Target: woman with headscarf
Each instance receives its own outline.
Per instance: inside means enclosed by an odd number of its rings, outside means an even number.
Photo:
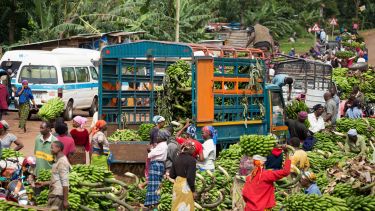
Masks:
[[[156,146],[152,148],[148,154],[148,158],[150,159],[150,166],[148,178],[147,187],[146,197],[144,205],[151,210],[155,209],[159,203],[160,199],[160,194],[161,182],[165,173],[165,163],[167,156],[167,151],[168,147],[166,142],[170,132],[163,130],[158,131],[158,136]]]
[[[75,142],[76,148],[75,154],[71,157],[72,164],[86,164],[86,152],[89,152],[90,150],[89,132],[88,131],[85,127],[87,120],[86,118],[80,116],[76,116],[73,120],[73,125],[74,129],[71,130],[70,133]]]
[[[181,148],[181,152],[176,160],[173,164],[170,173],[170,178],[175,180],[173,187],[172,211],[184,210],[189,211],[187,210],[194,211],[195,180],[196,172],[196,159],[192,156],[195,150],[195,146],[193,142],[184,142]]]
[[[199,162],[198,165],[201,171],[205,171],[206,170],[210,171],[214,171],[215,167],[214,163],[216,159],[216,151],[217,135],[217,131],[211,126],[206,126],[202,128],[202,136],[205,141],[202,145],[203,147],[203,154],[204,160],[203,162]]]
[[[107,123],[103,120],[98,120],[92,132],[93,136],[92,141],[92,150],[91,165],[102,166],[106,166],[108,169],[108,165],[107,160],[110,152],[109,149],[109,145],[105,132],[107,129]]]
[[[0,123],[0,145],[1,145],[0,149],[9,149],[13,142],[16,146],[13,150],[18,151],[24,147],[23,143],[17,139],[17,137],[13,134],[8,132],[9,126],[9,125],[5,120],[1,120]]]
[[[152,120],[155,125],[151,130],[150,133],[150,144],[149,151],[155,146],[156,146],[158,135],[159,130],[163,128],[165,124],[165,118],[161,116],[157,115],[158,116],[154,116]],[[145,176],[146,180],[145,182],[138,185],[139,188],[142,189],[147,185],[147,180],[149,172],[150,160],[149,158],[146,159],[145,168]]]
[[[285,150],[286,158],[283,169],[279,170],[267,170],[263,167],[266,161],[266,158],[258,155],[253,155],[253,161],[254,167],[252,171],[249,176],[247,176],[245,185],[242,192],[242,196],[246,204],[244,211],[264,211],[271,210],[276,205],[275,198],[275,191],[274,182],[283,178],[290,174],[291,162],[288,155]],[[286,150],[286,148],[283,149]]]
[[[28,85],[28,81],[27,80],[23,80],[22,83],[22,87],[19,87],[16,92],[16,97],[19,97],[19,111],[20,117],[19,124],[19,128],[23,129],[26,134],[26,122],[28,118],[30,110],[30,99],[32,102],[34,107],[36,108],[36,104],[34,100],[34,95],[33,97],[32,91]]]

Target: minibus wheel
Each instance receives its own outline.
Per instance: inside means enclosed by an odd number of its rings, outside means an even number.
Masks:
[[[89,116],[91,117],[93,116],[96,111],[97,113],[98,107],[98,99],[96,96],[93,100],[93,101],[89,110]]]
[[[73,101],[69,101],[64,112],[63,116],[66,121],[69,121],[73,119]]]

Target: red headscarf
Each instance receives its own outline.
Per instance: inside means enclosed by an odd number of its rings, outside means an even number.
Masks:
[[[98,131],[99,131],[107,124],[106,121],[102,120],[98,120],[95,125],[94,129],[92,131],[92,135],[96,134]]]

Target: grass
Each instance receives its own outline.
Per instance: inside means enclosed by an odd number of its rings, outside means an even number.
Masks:
[[[289,40],[287,39],[283,39],[279,41],[281,50],[281,52],[283,52],[286,54],[288,54],[291,49],[291,48],[295,48],[296,52],[296,53],[300,54],[308,52],[310,48],[314,46],[315,42],[314,38],[312,35],[311,37],[303,38],[297,38],[297,41],[294,43],[289,42]]]

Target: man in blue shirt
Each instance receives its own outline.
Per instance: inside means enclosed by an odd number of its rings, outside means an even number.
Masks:
[[[19,128],[23,129],[26,134],[26,121],[27,121],[30,110],[30,99],[36,109],[36,104],[33,96],[32,91],[28,86],[28,82],[27,80],[23,80],[22,83],[22,87],[19,87],[16,92],[16,96],[19,97],[19,109],[20,117],[19,124]]]
[[[285,74],[277,74],[272,80],[272,84],[274,84],[280,87],[281,88],[287,84],[289,85],[288,93],[288,97],[287,99],[288,101],[291,100],[291,95],[292,85],[294,81],[293,78],[292,78]]]
[[[326,33],[323,28],[322,30],[321,28],[320,36],[320,40],[322,44],[326,42]]]
[[[300,182],[303,188],[304,186],[305,190],[305,194],[313,194],[322,195],[320,190],[316,183],[316,177],[314,173],[312,172],[307,171],[303,173],[302,172],[302,177]]]

